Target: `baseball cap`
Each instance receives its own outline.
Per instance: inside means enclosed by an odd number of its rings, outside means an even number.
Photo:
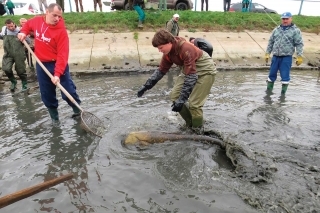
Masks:
[[[174,14],[173,16],[174,18],[178,17],[179,19],[179,14]]]
[[[282,14],[281,17],[282,18],[291,18],[292,16],[293,15],[289,12],[286,12]]]

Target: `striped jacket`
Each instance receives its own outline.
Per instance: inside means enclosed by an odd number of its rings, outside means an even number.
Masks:
[[[303,52],[303,46],[304,46],[300,29],[294,24],[289,25],[285,30],[283,29],[281,25],[280,25],[274,29],[270,37],[267,48],[266,53],[271,53],[276,56],[288,56],[293,55],[296,50],[297,56],[302,56]]]

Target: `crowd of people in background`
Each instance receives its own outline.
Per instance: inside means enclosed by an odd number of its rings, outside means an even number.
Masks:
[[[14,4],[11,0],[0,0],[0,16],[2,16],[6,14],[9,15],[14,15],[14,9],[16,8]],[[40,14],[44,14],[48,6],[47,0],[38,0],[38,4],[39,12]],[[82,0],[74,0],[76,8],[76,12],[84,12],[83,3],[82,5]],[[93,0],[94,11],[97,12],[97,7],[98,7],[100,12],[102,12],[102,1],[100,0]],[[62,10],[64,13],[65,0],[56,0],[56,3],[60,5],[61,5]]]

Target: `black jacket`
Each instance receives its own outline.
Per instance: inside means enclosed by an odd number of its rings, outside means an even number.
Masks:
[[[136,5],[140,6],[144,4],[144,0],[132,0],[133,2],[133,6],[137,6]]]
[[[198,47],[200,49],[208,53],[210,57],[212,57],[213,47],[209,42],[204,39],[200,38],[195,38],[194,43],[194,45]]]
[[[2,16],[7,13],[6,12],[4,5],[1,3],[0,4],[0,15]]]

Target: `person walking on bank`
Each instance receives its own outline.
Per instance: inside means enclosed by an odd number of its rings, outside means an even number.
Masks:
[[[142,8],[143,3],[144,5],[144,0],[128,0],[133,2],[132,3],[134,10],[138,13],[139,17],[138,28],[143,28],[143,23],[145,19],[145,14],[143,9]],[[131,3],[130,1],[129,4]]]
[[[44,66],[46,67],[53,76],[51,79],[37,62],[36,66],[37,76],[38,78],[41,96],[42,100],[47,108],[54,125],[59,124],[58,105],[58,101],[56,97],[56,84],[60,83],[75,100],[79,105],[81,102],[76,91],[76,87],[70,76],[68,63],[69,53],[69,40],[64,21],[62,17],[62,9],[57,3],[53,3],[48,6],[45,16],[37,16],[31,19],[26,22],[17,37],[22,41],[28,36],[32,30],[35,34],[35,53]],[[61,92],[63,100],[65,100],[72,108],[74,113],[72,117],[80,116],[80,110]]]
[[[64,12],[64,0],[56,0],[56,3],[62,8],[62,12]]]
[[[224,1],[223,5],[224,3],[224,12],[228,12],[230,8],[231,2],[231,0],[222,0]]]
[[[166,26],[166,30],[170,32],[173,36],[178,36],[179,34],[179,27],[178,23],[179,19],[179,14],[174,14],[172,20],[171,18],[168,22],[167,20]]]
[[[11,0],[7,0],[6,5],[9,11],[10,15],[14,15],[14,11],[13,10],[15,7]]]
[[[208,53],[211,58],[212,56],[213,50],[213,46],[206,40],[202,38],[198,38],[190,37],[189,40],[189,42],[193,44],[200,49]]]
[[[93,1],[94,5],[94,10],[96,13],[97,9],[97,4],[99,7],[101,13],[102,11],[102,5],[101,0],[95,0]]]
[[[281,15],[282,23],[274,29],[270,37],[267,48],[265,56],[266,63],[268,63],[271,54],[273,54],[268,78],[267,83],[267,91],[271,92],[273,90],[274,84],[277,78],[277,73],[279,69],[280,71],[281,81],[282,85],[281,94],[285,94],[287,90],[290,80],[290,72],[292,64],[292,56],[296,50],[297,55],[296,64],[298,66],[302,64],[303,60],[302,56],[303,52],[303,41],[300,29],[292,22],[292,16],[290,12],[286,12]]]
[[[47,0],[38,0],[38,3],[41,14],[42,14],[44,13],[43,6],[45,10],[46,10],[48,6],[47,5]]]
[[[141,87],[137,93],[137,97],[141,97],[146,91],[151,89],[169,70],[174,63],[182,68],[181,73],[177,79],[170,95],[170,98],[173,102],[171,111],[178,112],[185,121],[187,126],[198,129],[203,126],[203,112],[202,108],[209,94],[215,78],[216,69],[212,59],[207,53],[201,50],[181,37],[175,37],[169,32],[163,29],[156,32],[152,40],[152,45],[157,48],[163,54],[159,68],[153,73],[142,87]]]
[[[4,26],[1,31],[0,36],[3,40],[4,53],[2,61],[2,69],[8,78],[11,82],[10,91],[14,92],[16,88],[17,82],[16,78],[14,76],[12,69],[15,63],[15,69],[22,83],[22,91],[27,90],[27,78],[25,60],[26,59],[25,54],[24,45],[17,39],[17,35],[20,30],[11,19],[7,19]],[[28,38],[27,42],[30,43],[30,41]]]
[[[203,11],[204,3],[205,1],[206,7],[206,11],[208,11],[208,0],[201,0],[201,11]]]

